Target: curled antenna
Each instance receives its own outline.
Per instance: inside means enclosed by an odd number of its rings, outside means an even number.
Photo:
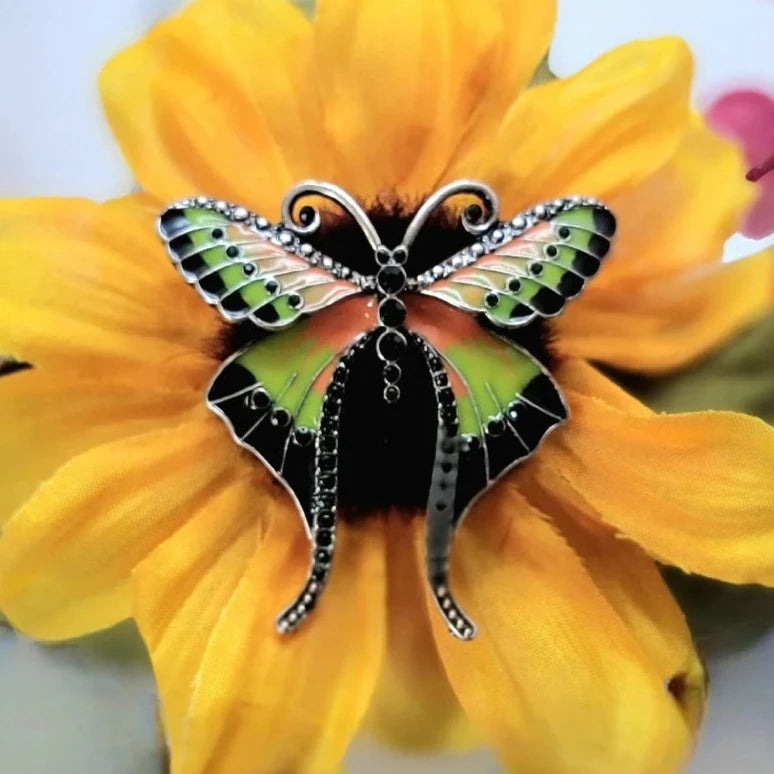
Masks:
[[[365,211],[353,197],[337,185],[326,181],[304,180],[295,185],[287,192],[282,204],[282,219],[288,228],[300,235],[307,235],[315,232],[321,224],[321,217],[318,209],[310,205],[303,206],[298,213],[298,221],[294,215],[295,206],[302,197],[317,195],[335,202],[348,212],[360,227],[374,252],[382,245],[379,235]]]
[[[499,202],[496,194],[491,188],[482,182],[466,179],[462,179],[450,183],[440,188],[428,197],[416,213],[405,233],[402,244],[405,249],[409,250],[431,213],[446,200],[452,196],[465,194],[477,196],[482,204],[471,204],[462,211],[461,222],[466,231],[472,234],[480,234],[489,229],[499,219]]]

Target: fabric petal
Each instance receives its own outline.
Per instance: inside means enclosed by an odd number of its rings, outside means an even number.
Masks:
[[[637,186],[606,202],[616,216],[618,227],[612,251],[589,289],[596,294],[609,293],[617,296],[637,289],[640,284],[650,281],[668,282],[695,267],[719,262],[727,238],[739,227],[745,209],[754,197],[755,187],[744,179],[744,164],[738,150],[733,144],[710,131],[698,116],[694,116],[677,150],[667,163]],[[585,302],[585,294],[577,301],[579,306]]]
[[[93,448],[63,465],[5,525],[0,543],[0,607],[15,626],[36,638],[51,640],[75,637],[113,624],[130,615],[130,575],[135,565],[180,526],[240,469],[240,455],[216,417],[209,417],[115,441]]]
[[[3,462],[3,484],[0,488],[0,524],[6,520],[28,497],[66,461],[95,446],[161,427],[176,424],[201,403],[201,396],[193,391],[155,392],[135,388],[78,381],[61,374],[52,375],[48,371],[35,369],[15,373],[0,379],[0,458]]]
[[[4,272],[0,289],[0,352],[44,368],[76,377],[114,383],[144,384],[155,387],[203,387],[215,364],[205,353],[217,329],[214,312],[184,286],[160,245],[154,229],[158,205],[145,196],[137,195],[102,204],[76,199],[54,199],[0,200],[0,260]]]
[[[329,147],[334,157],[337,182],[368,201],[380,194],[396,194],[409,201],[432,191],[488,98],[488,126],[527,81],[545,50],[553,21],[554,2],[543,3],[538,10],[524,1],[485,0],[476,4],[474,12],[465,0],[377,0],[365,4],[354,0],[320,0],[314,25],[317,57]]]
[[[627,626],[678,703],[692,731],[698,732],[707,696],[707,678],[701,661],[695,649],[685,617],[664,581],[654,561],[635,543],[621,538],[613,529],[599,520],[594,520],[562,500],[560,492],[540,487],[526,468],[518,478],[517,489],[550,518],[551,523],[580,557],[596,585]]]
[[[767,250],[755,256],[727,264],[718,263],[670,278],[639,283],[615,293],[607,289],[597,293],[592,285],[577,304],[570,304],[565,313],[554,322],[555,350],[562,356],[585,358],[610,364],[620,368],[655,373],[677,368],[701,357],[756,320],[771,308],[774,283],[774,250]]]
[[[464,749],[472,746],[479,740],[452,690],[438,654],[424,602],[425,574],[413,550],[414,525],[409,514],[394,512],[387,515],[386,529],[388,582],[387,587],[387,647],[378,683],[362,728],[384,743],[406,749]]]
[[[760,195],[747,214],[743,227],[744,235],[754,239],[762,239],[774,233],[774,181],[764,178],[760,184]]]
[[[578,74],[529,89],[508,112],[497,133],[470,154],[457,160],[450,177],[479,177],[498,191],[506,216],[541,200],[574,194],[592,195],[607,199],[633,186],[660,167],[674,153],[689,120],[689,91],[693,64],[686,44],[675,37],[628,43],[600,57]]]
[[[117,55],[104,69],[99,83],[110,124],[141,186],[157,196],[168,200],[200,193],[235,200],[270,217],[278,216],[281,197],[291,184],[308,175],[325,176],[319,102],[310,66],[312,47],[310,23],[294,4],[283,0],[200,0],[154,28],[146,37]]]
[[[251,774],[255,772],[325,772],[335,770],[364,714],[377,679],[384,649],[385,627],[385,572],[382,522],[374,519],[359,525],[341,524],[337,537],[337,556],[329,585],[311,617],[297,633],[282,637],[274,628],[276,615],[293,597],[305,577],[309,545],[286,496],[263,509],[271,518],[270,526],[213,629],[197,671],[187,711],[183,740],[172,755],[172,774]]]
[[[194,512],[188,522],[155,549],[135,567],[132,578],[134,604],[133,612],[150,654],[161,696],[166,738],[175,755],[182,745],[189,700],[196,684],[198,670],[211,634],[255,551],[256,544],[265,526],[265,510],[269,496],[248,476],[244,476],[220,489]]]
[[[671,774],[679,770],[691,747],[692,735],[677,703],[665,687],[657,664],[650,659],[620,616],[594,582],[579,557],[536,509],[510,487],[498,487],[483,498],[459,530],[452,559],[452,579],[462,603],[480,627],[478,636],[469,643],[452,638],[438,615],[431,616],[439,651],[455,692],[479,730],[496,748],[507,769],[529,774],[576,774],[581,761],[584,773]]]
[[[759,419],[740,414],[708,411],[691,414],[663,415],[622,410],[588,390],[584,372],[575,367],[561,369],[558,375],[570,404],[572,421],[553,434],[531,464],[531,474],[538,484],[592,519],[601,519],[664,563],[729,582],[774,585],[774,522],[771,505],[774,500],[774,430]],[[625,482],[623,486],[611,486],[610,481]]]

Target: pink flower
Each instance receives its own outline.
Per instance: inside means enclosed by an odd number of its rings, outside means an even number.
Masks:
[[[714,102],[707,113],[708,122],[717,131],[737,141],[742,147],[750,168],[746,176],[748,180],[758,184],[759,196],[746,216],[742,230],[745,235],[754,238],[762,238],[774,233],[774,99],[764,93],[753,90],[739,90],[727,93]]]

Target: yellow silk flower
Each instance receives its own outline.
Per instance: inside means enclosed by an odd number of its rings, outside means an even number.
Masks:
[[[653,373],[691,362],[754,319],[771,302],[771,254],[723,266],[718,255],[752,197],[735,149],[709,132],[688,107],[693,62],[685,45],[673,37],[635,42],[613,50],[573,77],[527,88],[550,42],[556,8],[551,0],[320,0],[313,21],[284,0],[199,0],[110,61],[100,82],[109,120],[143,191],[101,204],[74,198],[0,202],[0,350],[35,366],[1,379],[0,605],[15,627],[44,641],[71,638],[135,617],[153,662],[174,774],[334,771],[358,731],[409,747],[493,745],[507,769],[524,774],[659,774],[678,771],[691,750],[705,700],[705,676],[682,614],[659,575],[655,560],[730,582],[774,584],[774,431],[757,419],[729,412],[656,415],[603,376],[589,361]],[[423,590],[422,518],[391,513],[339,528],[340,547],[329,587],[315,615],[294,636],[282,637],[274,630],[274,616],[293,597],[307,570],[308,542],[288,497],[204,406],[204,388],[218,365],[212,353],[220,319],[176,275],[155,235],[154,219],[168,200],[199,193],[228,198],[276,219],[284,191],[304,177],[331,179],[368,203],[381,193],[415,201],[449,179],[473,176],[496,188],[506,216],[546,198],[579,193],[601,197],[617,215],[620,232],[604,270],[553,327],[558,377],[572,414],[532,459],[482,497],[455,537],[452,583],[481,630],[471,643],[452,638]]]

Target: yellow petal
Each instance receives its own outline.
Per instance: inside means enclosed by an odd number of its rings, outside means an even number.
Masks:
[[[0,489],[0,524],[4,521],[47,479],[67,460],[97,445],[178,422],[201,401],[201,396],[194,391],[158,392],[134,388],[79,381],[43,370],[36,369],[19,372],[0,379],[0,458],[3,462],[3,483]]]
[[[320,108],[310,65],[312,49],[310,25],[299,8],[284,0],[201,0],[154,28],[145,38],[117,55],[103,70],[100,85],[109,121],[141,186],[167,200],[198,193],[233,199],[273,217],[277,215],[282,194],[292,182],[310,175],[323,175]]]
[[[498,50],[493,57],[492,73],[479,98],[479,103],[470,121],[470,127],[455,153],[455,157],[463,157],[475,150],[489,145],[492,135],[496,133],[508,110],[528,83],[546,54],[553,32],[556,16],[556,0],[543,0],[537,3],[526,0],[496,0],[501,16],[498,23],[501,31]],[[460,13],[466,14],[465,20],[470,21],[471,6],[463,0]],[[479,13],[484,4],[477,3],[475,13]]]
[[[463,749],[473,746],[478,739],[452,690],[438,655],[424,601],[425,575],[413,550],[414,526],[407,514],[394,512],[389,514],[386,526],[388,580],[387,613],[387,646],[379,680],[362,728],[386,744],[409,749]]]
[[[477,176],[494,186],[500,195],[506,215],[538,201],[568,194],[589,194],[607,199],[633,186],[660,167],[674,153],[689,120],[688,98],[693,64],[686,44],[674,37],[628,43],[600,57],[576,75],[532,88],[516,101],[495,135],[455,164],[451,177]]]
[[[0,288],[0,351],[69,376],[114,383],[143,384],[156,387],[201,387],[207,382],[214,362],[204,354],[217,330],[214,314],[195,294],[187,290],[166,256],[155,232],[156,205],[144,196],[131,196],[105,204],[73,199],[0,200],[0,256],[4,276]]]
[[[600,361],[631,370],[659,372],[682,366],[702,356],[754,321],[771,308],[774,283],[774,250],[768,250],[755,256],[727,264],[716,263],[685,274],[625,286],[617,293],[608,288],[596,293],[592,284],[577,304],[572,304],[555,323],[555,350],[562,355]]]
[[[174,532],[244,464],[217,417],[209,417],[103,444],[69,461],[6,523],[0,543],[0,606],[12,623],[27,634],[43,639],[66,639],[111,625],[130,615],[130,574],[135,565],[161,542]]]
[[[700,117],[694,116],[675,154],[667,163],[637,186],[606,202],[615,214],[618,226],[613,249],[605,262],[604,268],[590,287],[596,293],[605,292],[615,296],[637,290],[638,285],[654,280],[668,281],[698,265],[718,262],[725,242],[739,226],[743,213],[754,197],[755,187],[744,179],[744,162],[736,145],[709,131]]]
[[[209,638],[226,604],[236,588],[253,554],[262,525],[267,496],[248,476],[235,481],[222,488],[191,514],[190,520],[139,563],[133,574],[133,612],[150,654],[161,696],[166,738],[172,750],[177,751],[182,744],[189,701]]]
[[[732,582],[774,584],[774,434],[774,430],[756,418],[729,412],[706,412],[672,415],[634,413],[616,408],[587,390],[585,380],[564,369],[559,375],[570,404],[572,420],[554,434],[533,461],[530,472],[540,485],[592,518],[604,520],[661,561],[694,572]],[[622,486],[611,486],[611,482],[623,482]]]
[[[629,628],[648,659],[678,702],[685,718],[694,733],[698,730],[703,715],[707,684],[703,666],[694,646],[684,615],[671,594],[653,560],[637,545],[620,537],[613,529],[599,521],[590,520],[587,515],[563,501],[558,491],[542,489],[526,469],[518,479],[518,488],[549,517],[552,523],[582,560],[593,581]]]
[[[677,703],[665,687],[656,664],[647,655],[604,594],[600,592],[579,557],[536,509],[509,487],[499,487],[483,499],[459,531],[452,560],[453,579],[463,604],[479,625],[479,635],[470,643],[454,639],[436,614],[432,618],[438,648],[452,684],[466,710],[485,737],[494,744],[508,769],[525,774],[577,774],[580,761],[585,774],[676,774],[691,746],[691,735]]]
[[[274,619],[301,586],[310,547],[285,496],[270,506],[271,525],[212,630],[198,671],[188,706],[182,743],[172,751],[172,774],[251,774],[255,771],[313,773],[335,770],[364,714],[378,676],[385,638],[385,574],[382,523],[376,519],[357,526],[341,523],[337,538],[337,555],[329,584],[314,612],[299,631],[285,637],[276,633]]]
[[[476,4],[474,12],[465,0],[375,0],[366,4],[355,0],[320,0],[315,23],[315,38],[327,133],[327,144],[335,159],[337,181],[366,200],[382,193],[397,193],[409,200],[431,191],[455,154],[456,149],[486,103],[489,126],[528,79],[545,49],[553,19],[553,2],[544,3],[535,11],[526,1],[485,0]]]

